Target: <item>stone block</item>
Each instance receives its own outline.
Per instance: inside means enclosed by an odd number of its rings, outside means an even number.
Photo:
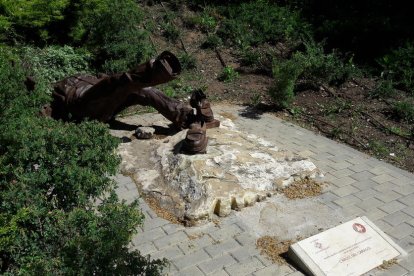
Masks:
[[[236,261],[231,255],[227,254],[221,256],[219,256],[205,262],[201,263],[198,265],[201,270],[202,271],[207,275],[209,275],[219,271],[224,270],[224,267],[229,266],[235,263],[236,263]]]

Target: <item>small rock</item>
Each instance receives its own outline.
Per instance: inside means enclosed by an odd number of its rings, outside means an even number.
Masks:
[[[155,129],[151,127],[138,127],[135,132],[136,137],[139,139],[151,139],[153,136],[155,132]]]

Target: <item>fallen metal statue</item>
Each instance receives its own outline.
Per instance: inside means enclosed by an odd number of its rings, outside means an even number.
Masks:
[[[69,77],[55,84],[51,104],[43,107],[41,114],[66,121],[80,121],[87,118],[107,122],[114,118],[117,114],[129,106],[136,105],[151,106],[159,112],[176,126],[182,129],[189,129],[183,146],[190,153],[201,153],[205,152],[207,144],[206,129],[220,126],[220,122],[215,119],[209,103],[203,92],[197,91],[191,96],[190,105],[169,97],[159,90],[152,87],[173,80],[181,71],[181,66],[178,60],[172,53],[165,51],[156,58],[140,65],[125,73],[110,75],[102,75],[98,77],[87,75],[77,75]],[[194,107],[197,111],[195,115],[193,111]]]

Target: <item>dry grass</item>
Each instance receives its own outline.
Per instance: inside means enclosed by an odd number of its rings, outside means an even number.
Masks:
[[[178,224],[182,224],[182,222],[178,220],[176,216],[167,210],[161,207],[157,199],[150,197],[146,197],[145,200],[149,206],[157,215],[158,216],[171,222],[171,223]]]
[[[298,199],[320,195],[322,192],[323,184],[315,181],[315,180],[309,178],[305,178],[298,181],[296,181],[285,188],[284,187],[281,191],[287,198],[292,199]]]
[[[290,240],[284,241],[279,241],[275,238],[277,237],[268,236],[264,236],[259,238],[256,242],[256,246],[260,251],[261,254],[266,256],[274,263],[281,264],[285,264],[287,263],[285,259],[282,255],[286,253],[288,250],[290,245],[295,242]]]
[[[383,270],[384,270],[388,269],[394,265],[398,263],[397,259],[395,258],[392,259],[387,261],[384,260],[382,264],[378,267]]]

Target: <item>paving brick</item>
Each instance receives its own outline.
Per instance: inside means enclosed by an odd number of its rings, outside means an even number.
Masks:
[[[148,231],[158,227],[163,226],[169,223],[170,222],[166,220],[158,217],[151,219],[146,219],[144,220],[143,229],[144,231]]]
[[[260,254],[258,250],[257,250],[255,246],[242,246],[237,249],[233,250],[230,254],[239,262],[241,263],[245,260],[250,258],[254,256],[256,256]]]
[[[368,162],[364,162],[366,163],[363,163],[355,165],[350,166],[349,169],[357,173],[362,173],[367,171],[373,168],[372,167]],[[369,174],[371,174],[370,172]]]
[[[369,179],[364,179],[366,180],[361,180],[354,183],[351,185],[361,190],[373,189],[376,188],[378,185],[379,184]]]
[[[289,267],[285,265],[279,265],[273,264],[269,266],[268,266],[253,273],[256,276],[282,276],[290,274],[294,271]]]
[[[205,247],[204,250],[213,258],[226,254],[237,249],[241,248],[240,244],[234,239],[229,239],[224,241]]]
[[[413,206],[414,204],[414,194],[411,194],[409,195],[401,198],[398,200],[408,206]]]
[[[339,198],[338,196],[330,191],[328,192],[326,192],[318,196],[318,201],[319,201],[323,203],[331,202]]]
[[[410,235],[398,241],[398,245],[399,245],[408,253],[414,254],[414,239],[413,235]]]
[[[386,203],[391,202],[397,199],[401,198],[401,195],[391,190],[387,190],[389,191],[383,191],[382,193],[378,193],[375,197]]]
[[[213,240],[218,241],[222,241],[232,237],[244,231],[236,224],[232,224],[230,225],[229,225],[224,228],[222,228],[213,232],[209,233]]]
[[[377,208],[374,208],[366,210],[365,215],[366,216],[372,221],[379,220],[377,219],[381,219],[389,214]]]
[[[394,180],[396,179],[388,174],[382,174],[371,178],[371,180],[372,180],[380,184]]]
[[[384,219],[378,219],[380,220],[375,220],[374,222],[378,228],[379,228],[384,232],[388,232],[388,231],[393,229],[393,226],[392,226],[388,223],[383,220]]]
[[[197,251],[190,253],[192,254],[187,254],[176,259],[172,261],[172,262],[180,271],[193,266],[197,265],[210,259],[209,255],[203,250],[202,249]]]
[[[162,226],[162,228],[166,233],[167,235],[172,234],[176,232],[184,230],[185,228],[184,226],[171,223],[169,223],[167,224]]]
[[[340,162],[331,162],[328,166],[336,170],[341,170],[352,166],[352,164],[351,164],[346,161],[342,161]]]
[[[364,210],[368,210],[374,208],[376,208],[383,205],[384,203],[378,199],[374,198],[369,198],[365,200],[364,200],[361,202],[356,204],[356,205]]]
[[[369,198],[375,197],[378,193],[378,192],[372,189],[367,189],[354,193],[354,195],[362,200],[365,200]]]
[[[156,228],[148,232],[145,232],[141,233],[134,237],[132,241],[134,245],[138,245],[149,242],[153,242],[153,241],[165,236],[165,232],[160,228]]]
[[[198,266],[205,274],[209,275],[216,272],[224,269],[224,267],[229,266],[235,263],[236,263],[236,261],[231,255],[227,254],[226,255],[220,256],[215,258],[199,264]]]
[[[162,250],[152,254],[151,257],[156,258],[165,258],[171,261],[184,255],[183,251],[177,246],[170,246],[172,247],[163,248]]]
[[[142,255],[147,255],[157,251],[157,249],[153,243],[152,242],[149,242],[141,244],[138,246],[133,246],[138,249]]]
[[[378,185],[374,187],[374,189],[381,193],[386,193],[391,190],[395,187],[395,184],[391,182],[386,182],[382,184],[378,184]]]
[[[393,229],[387,231],[388,234],[394,238],[398,240],[402,239],[414,233],[414,229],[413,226],[406,223],[403,223],[393,227]]]
[[[403,258],[399,263],[401,266],[409,271],[414,271],[414,254],[409,254],[409,255]]]
[[[339,187],[346,186],[354,183],[358,180],[356,180],[350,177],[341,177],[343,178],[339,178],[336,180],[332,181],[333,184]]]
[[[344,216],[348,219],[351,219],[362,215],[363,213],[364,215],[364,211],[360,208],[355,205],[347,205],[349,206],[345,206],[343,209]]]
[[[414,217],[414,206],[407,206],[409,207],[404,207],[406,208],[402,209],[403,212],[411,216],[412,217]]]
[[[411,219],[411,217],[405,213],[404,213],[400,211],[393,213],[383,218],[384,220],[392,226],[395,226],[404,222]]]
[[[182,251],[186,254],[190,254],[193,252],[195,252],[201,248],[211,245],[215,243],[212,238],[208,235],[204,235],[199,238],[191,239],[189,239],[178,244],[178,245]]]
[[[410,194],[414,193],[414,185],[401,185],[403,186],[398,186],[393,188],[394,191],[404,196],[410,195]]]
[[[224,269],[232,276],[240,276],[249,274],[254,272],[264,267],[262,263],[256,258],[252,257],[252,258],[242,263],[237,263],[227,267]]]
[[[210,276],[229,276],[229,275],[225,270],[221,270],[216,272],[215,272],[209,275]]]
[[[355,174],[351,175],[350,177],[358,181],[368,180],[375,176],[375,175],[363,169],[362,170],[358,170]],[[353,167],[350,167],[350,169],[353,169]],[[356,167],[360,166],[359,164],[358,166],[354,166]]]
[[[358,192],[359,190],[351,185],[347,185],[334,190],[333,193],[338,196],[341,197],[342,197]]]
[[[393,201],[391,202],[390,202],[378,207],[380,209],[384,211],[389,214],[391,214],[401,210],[407,207],[403,204],[398,201]]]
[[[183,270],[180,270],[178,274],[177,272],[177,275],[184,276],[204,276],[205,274],[197,267],[193,266]]]
[[[360,202],[361,202],[361,200],[353,195],[348,195],[344,197],[342,197],[334,201],[334,203],[342,207],[349,205],[356,204]]]
[[[255,246],[256,242],[256,238],[249,233],[245,232],[243,232],[233,237],[243,246]]]
[[[155,246],[159,249],[163,249],[164,248],[172,245],[177,244],[188,239],[188,237],[185,233],[184,231],[181,231],[165,236],[154,241]]]

